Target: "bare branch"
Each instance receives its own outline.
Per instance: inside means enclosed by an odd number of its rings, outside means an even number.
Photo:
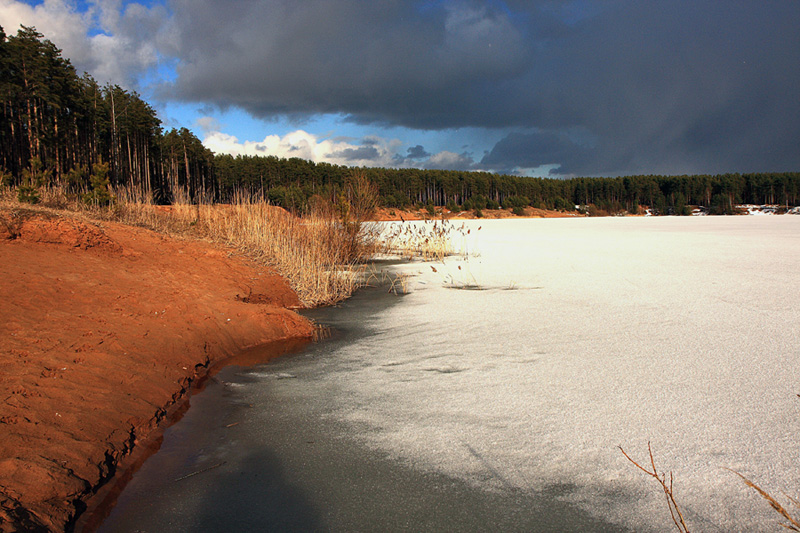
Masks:
[[[689,533],[690,531],[687,526],[682,513],[674,497],[673,488],[673,476],[671,470],[669,474],[669,485],[666,481],[666,476],[663,472],[659,475],[655,462],[650,442],[648,442],[648,450],[652,471],[645,468],[629,456],[621,446],[618,447],[624,456],[636,467],[651,477],[657,480],[661,486],[667,500],[667,505],[676,528],[681,533]]]

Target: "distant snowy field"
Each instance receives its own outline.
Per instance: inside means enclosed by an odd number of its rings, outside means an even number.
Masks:
[[[330,398],[337,420],[353,424],[362,443],[417,468],[436,470],[481,486],[539,491],[559,488],[565,498],[596,515],[639,531],[664,531],[673,527],[659,486],[629,464],[616,447],[621,444],[636,460],[647,461],[647,442],[651,440],[658,468],[674,472],[676,498],[696,531],[732,531],[779,530],[777,516],[762,499],[725,468],[736,469],[784,501],[781,491],[800,497],[800,263],[800,216],[762,217],[670,217],[467,221],[468,236],[456,235],[455,246],[471,251],[468,258],[451,257],[440,263],[411,263],[398,268],[410,276],[403,302],[374,317],[373,334],[341,348],[336,357],[349,362],[347,373],[323,376],[338,392]],[[482,290],[454,289],[473,284]]]

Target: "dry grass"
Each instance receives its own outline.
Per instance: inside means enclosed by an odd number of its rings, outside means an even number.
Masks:
[[[299,218],[264,202],[238,202],[229,206],[200,206],[197,212],[198,222],[210,236],[274,266],[276,270],[289,279],[304,305],[311,307],[335,303],[350,296],[360,284],[361,277],[360,260],[361,253],[353,248],[351,232],[337,221],[323,214],[315,213]]]
[[[750,480],[738,472],[728,469],[730,471],[740,477],[746,485],[754,490],[769,503],[771,507],[788,522],[779,525],[788,530],[800,532],[800,517],[793,517],[786,508],[781,505],[775,498]],[[800,511],[800,502],[797,500],[785,494],[784,494],[795,507]]]
[[[41,206],[79,212],[92,218],[145,227],[174,236],[200,238],[225,244],[260,262],[271,266],[288,280],[305,307],[312,307],[333,304],[349,297],[362,283],[362,262],[374,252],[368,226],[357,219],[340,220],[330,206],[320,205],[305,216],[297,217],[265,201],[240,195],[232,205],[190,204],[178,194],[179,202],[169,206],[154,205],[148,193],[125,188],[114,190],[115,201],[108,207],[84,204],[77,196],[69,196],[63,189],[40,190]],[[5,189],[0,195],[5,201],[15,202],[16,192]]]
[[[333,210],[322,205],[303,217],[297,217],[262,200],[239,196],[232,205],[176,204],[167,209],[142,203],[118,202],[119,217],[127,223],[138,224],[173,233],[187,233],[223,243],[273,267],[290,282],[305,307],[312,307],[333,304],[349,297],[361,284],[362,274],[361,262],[371,254],[370,241],[365,228],[352,222],[344,224],[333,215]]]
[[[418,223],[412,223],[402,222],[389,224],[388,229],[379,236],[384,252],[400,256],[407,259],[417,258],[427,261],[441,261],[447,256],[457,254],[468,256],[469,250],[466,244],[466,238],[472,232],[462,224],[459,228],[447,220],[428,220]],[[460,247],[456,244],[460,242]]]

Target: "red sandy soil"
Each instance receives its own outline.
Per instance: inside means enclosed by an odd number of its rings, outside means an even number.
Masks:
[[[425,209],[413,210],[380,207],[376,212],[373,218],[377,221],[424,220],[435,218],[440,220],[443,215],[445,219],[454,220],[474,219],[478,218],[473,210],[454,213],[445,208],[437,207],[433,217]],[[539,209],[531,207],[526,207],[523,216],[514,215],[510,209],[482,210],[482,218],[487,219],[520,218],[557,218],[581,216],[573,212],[568,212]]]
[[[113,475],[118,462],[155,429],[169,408],[181,400],[194,380],[205,374],[209,365],[250,347],[282,339],[310,338],[314,329],[308,321],[287,308],[300,307],[297,297],[282,277],[223,248],[202,242],[172,239],[147,230],[110,223],[97,223],[66,215],[2,208],[0,217],[0,531],[62,531],[70,526],[90,495]]]

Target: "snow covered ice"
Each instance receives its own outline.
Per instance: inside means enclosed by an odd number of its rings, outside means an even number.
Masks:
[[[624,218],[468,221],[470,258],[449,257],[442,263],[410,263],[399,268],[412,276],[402,303],[373,318],[374,334],[341,348],[336,356],[351,363],[343,375],[335,372],[321,378],[337,383],[336,416],[358,427],[362,441],[416,467],[440,471],[485,487],[510,487],[535,491],[563,483],[576,487],[568,497],[590,512],[639,531],[660,531],[673,526],[658,486],[622,457],[618,444],[637,460],[647,461],[647,442],[651,442],[659,469],[674,472],[676,497],[690,523],[702,531],[759,530],[777,523],[778,515],[726,467],[739,471],[772,493],[798,496],[800,473],[798,462],[800,325],[800,217]],[[453,290],[459,283],[478,286],[485,290]]]

